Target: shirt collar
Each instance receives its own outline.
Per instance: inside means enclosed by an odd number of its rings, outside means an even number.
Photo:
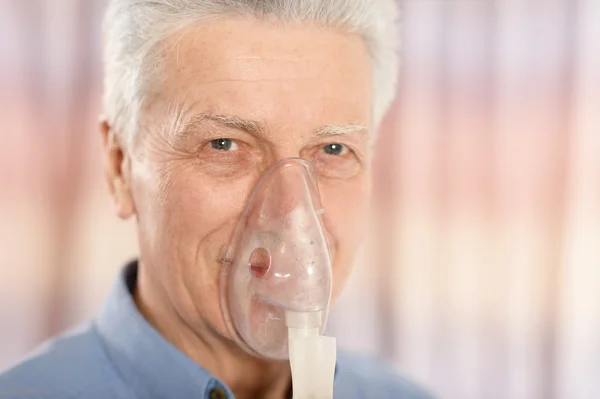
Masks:
[[[116,280],[106,302],[94,322],[94,326],[107,351],[108,355],[126,384],[133,390],[137,397],[163,399],[175,397],[209,399],[216,389],[227,394],[227,398],[234,398],[228,387],[176,348],[164,338],[145,319],[139,312],[133,300],[133,292],[136,284],[138,263],[134,261],[127,265]]]

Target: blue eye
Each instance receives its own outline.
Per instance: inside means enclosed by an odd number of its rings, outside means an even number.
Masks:
[[[237,144],[236,144],[232,141],[233,140],[220,138],[221,139],[216,139],[211,141],[211,147],[214,149],[222,151],[229,151],[233,149],[237,149]]]
[[[323,148],[324,152],[329,155],[341,155],[345,152],[345,147],[341,144],[334,143],[328,145]]]

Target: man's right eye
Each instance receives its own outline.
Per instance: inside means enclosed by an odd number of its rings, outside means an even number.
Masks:
[[[236,150],[238,147],[236,143],[229,139],[225,139],[221,138],[220,139],[216,139],[211,141],[211,147],[214,149],[222,151],[229,151]]]

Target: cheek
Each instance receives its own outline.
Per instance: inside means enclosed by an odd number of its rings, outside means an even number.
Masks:
[[[351,268],[355,253],[364,236],[370,200],[370,181],[369,176],[365,173],[347,181],[334,182],[330,184],[324,183],[321,189],[323,204],[326,210],[324,217],[325,226],[332,238],[334,275],[339,274],[347,274]]]
[[[223,246],[227,244],[243,208],[252,185],[252,178],[231,180],[214,179],[201,174],[193,165],[182,164],[173,166],[167,170],[158,170],[152,174],[140,175],[135,188],[136,208],[139,204],[138,218],[140,245],[145,262],[154,264],[155,278],[168,286],[167,290],[173,295],[185,295],[193,298],[212,290],[216,290],[220,265],[219,260]]]
[[[178,261],[183,269],[182,273],[186,277],[205,285],[209,284],[216,286],[223,247],[227,245],[235,228],[252,186],[252,182],[239,179],[228,181],[200,177],[177,179],[171,186],[165,202],[165,211],[170,213],[167,223],[174,247],[170,249],[177,254]]]
[[[147,174],[144,179],[138,179],[135,196],[139,201],[141,209],[138,213],[138,222],[141,256],[144,261],[149,279],[164,292],[179,315],[192,323],[209,324],[226,335],[226,329],[221,315],[219,294],[220,258],[224,246],[228,244],[254,182],[252,177],[226,181],[202,175],[193,165],[181,165],[168,171],[162,170],[153,175]]]
[[[344,236],[357,234],[356,229],[364,220],[365,215],[369,205],[370,193],[370,180],[365,172],[351,179],[342,181],[323,182],[320,187],[323,204],[326,210],[327,220],[336,236]]]

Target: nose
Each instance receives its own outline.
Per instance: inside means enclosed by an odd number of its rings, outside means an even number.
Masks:
[[[307,161],[299,158],[290,158],[277,162],[264,174],[263,181],[258,184],[263,189],[256,195],[261,195],[262,203],[260,216],[262,219],[284,217],[291,214],[298,208],[312,207],[315,211],[319,211],[320,205],[316,177],[314,173],[312,165]]]

